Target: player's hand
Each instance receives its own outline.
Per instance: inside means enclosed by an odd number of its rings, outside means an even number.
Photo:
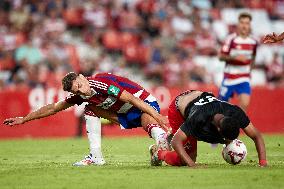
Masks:
[[[266,167],[268,166],[267,160],[259,160],[259,167],[263,167],[261,168]]]
[[[247,57],[243,55],[238,55],[234,58],[236,61],[243,62],[244,63],[248,61]]]
[[[169,122],[168,123],[168,118],[165,116],[163,116],[159,114],[156,119],[156,120],[162,128],[166,130],[167,131],[169,131],[170,130],[168,126]]]
[[[16,117],[14,118],[10,118],[3,121],[5,122],[2,122],[6,125],[11,126],[22,124],[24,123],[24,118],[22,117]]]
[[[275,43],[279,41],[279,37],[277,36],[278,35],[273,32],[274,33],[266,35],[263,39],[263,43],[267,44],[270,43]]]

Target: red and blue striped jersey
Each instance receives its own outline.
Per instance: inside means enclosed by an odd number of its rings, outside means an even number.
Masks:
[[[124,102],[119,99],[121,93],[125,90],[128,92],[144,101],[146,98],[152,101],[156,99],[147,91],[143,87],[136,83],[124,77],[123,77],[108,73],[100,73],[91,77],[87,77],[90,86],[93,93],[92,97],[87,97],[80,95],[71,95],[66,98],[65,101],[70,104],[76,104],[80,105],[84,102],[88,102],[88,103],[108,110],[109,108],[112,112],[121,113],[127,113],[131,109],[133,105]]]

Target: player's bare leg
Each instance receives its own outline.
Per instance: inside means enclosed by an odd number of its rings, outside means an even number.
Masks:
[[[239,95],[238,96],[239,106],[246,112],[247,109],[250,102],[250,95],[244,93]]]
[[[141,123],[143,128],[149,135],[151,137],[155,140],[157,145],[158,149],[168,150],[169,149],[169,145],[167,139],[167,135],[166,131],[165,131],[160,127],[158,123],[153,117],[146,113],[143,113],[141,117]]]

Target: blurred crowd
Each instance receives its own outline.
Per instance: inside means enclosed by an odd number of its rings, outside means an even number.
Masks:
[[[267,33],[284,31],[284,0],[278,0],[126,0],[46,0],[42,1],[32,0],[0,0],[0,89],[11,87],[61,87],[61,78],[71,70],[88,76],[97,72],[111,72],[153,85],[182,86],[192,82],[218,85],[222,76],[223,63],[218,60],[218,52],[226,36],[230,33],[235,31],[238,11],[248,7],[251,11],[255,22],[252,28],[254,36],[259,40]],[[256,65],[256,72],[251,76],[256,78],[256,84],[264,85],[268,83],[274,86],[284,87],[283,65],[284,53],[282,44],[266,46],[260,43]]]

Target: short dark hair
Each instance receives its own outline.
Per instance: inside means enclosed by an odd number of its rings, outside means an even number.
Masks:
[[[78,76],[77,74],[73,72],[70,72],[64,76],[62,80],[62,82],[63,90],[66,91],[70,92],[72,87],[73,82]]]
[[[252,17],[250,13],[246,12],[243,12],[239,14],[238,20],[241,20],[243,18],[249,18],[250,21],[252,21]]]
[[[220,132],[222,136],[226,139],[232,140],[236,139],[239,135],[240,131],[239,122],[235,119],[231,117],[224,117],[220,125]]]

